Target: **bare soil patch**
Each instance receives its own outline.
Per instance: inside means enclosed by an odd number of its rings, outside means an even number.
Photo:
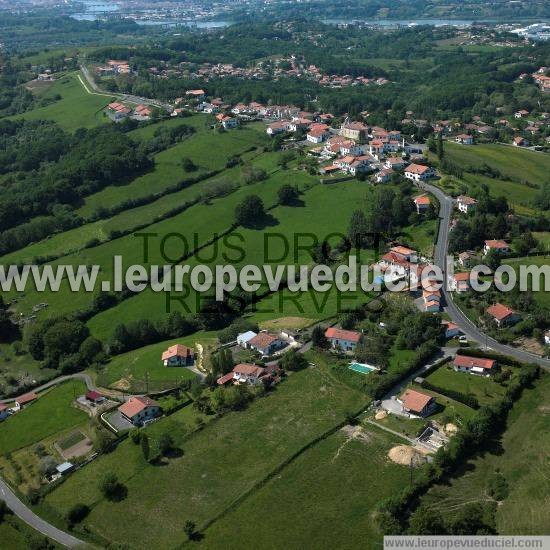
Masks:
[[[427,454],[416,448],[408,445],[399,445],[392,448],[388,453],[388,457],[395,463],[402,465],[409,466],[412,462],[414,466],[421,465],[423,462],[422,458]]]

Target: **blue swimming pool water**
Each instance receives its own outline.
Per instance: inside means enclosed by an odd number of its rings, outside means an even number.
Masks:
[[[363,374],[367,374],[377,369],[375,369],[375,368],[365,364],[355,363],[351,363],[349,366],[350,369],[356,372],[362,373]]]

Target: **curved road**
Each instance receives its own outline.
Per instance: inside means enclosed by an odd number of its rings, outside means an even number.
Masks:
[[[76,373],[74,374],[61,376],[51,380],[44,384],[35,388],[30,389],[25,393],[34,392],[40,392],[44,390],[57,385],[63,382],[73,379],[78,379],[82,381],[86,384],[88,391],[96,390],[96,388],[91,377],[87,374],[83,373]],[[13,402],[20,396],[9,398],[8,399],[0,400],[0,404],[5,404]]]
[[[5,501],[9,509],[24,522],[39,532],[60,544],[68,548],[76,548],[90,546],[83,541],[57,528],[43,520],[29,509],[12,491],[4,481],[0,477],[0,499]]]
[[[426,183],[420,183],[419,187],[428,191],[434,195],[440,203],[440,221],[439,232],[434,257],[434,262],[443,272],[445,284],[443,285],[442,290],[446,305],[444,309],[454,323],[458,325],[467,338],[478,342],[487,348],[524,362],[535,363],[550,370],[550,360],[523,350],[502,344],[484,333],[459,309],[453,301],[452,294],[447,288],[447,270],[446,259],[448,251],[450,222],[454,206],[454,200],[437,187]]]

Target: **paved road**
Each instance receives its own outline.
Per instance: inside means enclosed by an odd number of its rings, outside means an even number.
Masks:
[[[457,324],[468,339],[479,342],[482,346],[524,362],[536,363],[550,371],[550,360],[520,349],[502,344],[484,333],[459,309],[453,301],[452,293],[448,291],[444,283],[442,290],[446,305],[444,309],[453,322]],[[435,195],[440,203],[440,219],[439,233],[434,256],[434,263],[443,271],[445,283],[447,280],[447,270],[446,259],[448,250],[450,221],[454,206],[453,199],[445,194],[440,188],[422,182],[419,186]]]
[[[35,514],[22,502],[21,502],[4,481],[0,477],[0,499],[5,501],[9,509],[24,522],[39,532],[60,544],[68,548],[75,548],[89,546],[85,542],[57,528],[43,520]]]
[[[126,101],[131,103],[148,105],[169,111],[173,108],[171,105],[160,101],[142,97],[133,95],[107,92],[101,90],[90,74],[86,66],[81,65],[81,71],[85,78],[87,86],[93,90],[88,93],[94,93],[100,95],[104,95],[117,98],[122,101]]]
[[[40,392],[51,387],[55,386],[68,380],[77,379],[83,381],[86,385],[88,391],[92,391],[97,389],[94,384],[92,378],[88,374],[82,373],[76,373],[74,374],[61,376],[51,380],[43,385],[33,388],[25,393],[34,392]],[[14,401],[18,397],[13,397],[8,399],[0,400],[0,403],[10,403]]]

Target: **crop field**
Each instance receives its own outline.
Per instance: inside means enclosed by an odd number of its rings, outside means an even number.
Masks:
[[[66,130],[73,131],[82,127],[89,128],[108,121],[101,111],[113,98],[106,95],[88,94],[78,79],[78,73],[70,73],[56,81],[52,85],[41,97],[47,99],[60,95],[62,99],[56,100],[46,106],[37,108],[12,118],[23,118],[29,120],[51,120],[57,123]]]
[[[86,390],[85,385],[78,381],[71,381],[56,387],[39,396],[38,400],[10,418],[2,424],[0,431],[0,456],[10,452],[37,442],[55,433],[84,422],[88,417],[84,412],[73,407],[72,403],[76,396],[83,394]]]
[[[381,543],[382,537],[375,527],[373,516],[376,504],[382,499],[390,496],[408,483],[409,473],[407,467],[394,464],[386,457],[391,446],[402,443],[399,439],[370,426],[363,430],[360,437],[353,438],[341,430],[308,449],[292,463],[206,530],[199,546],[212,549],[252,547],[263,548],[287,547],[292,548],[348,548],[367,547],[372,548]],[[258,514],[269,516],[269,521],[258,523],[248,519]]]
[[[483,455],[466,463],[462,469],[448,484],[436,486],[423,498],[423,502],[449,518],[467,504],[475,502],[486,503],[495,502],[488,492],[488,482],[497,470],[504,476],[509,488],[509,494],[496,508],[497,531],[502,534],[527,535],[547,534],[550,529],[550,508],[548,504],[548,495],[550,491],[550,480],[548,476],[550,461],[550,376],[544,375],[533,388],[525,390],[521,398],[514,406],[509,417],[506,430],[502,437],[488,443],[487,448]]]
[[[145,464],[139,447],[128,441],[123,442],[114,452],[103,456],[71,476],[45,498],[46,505],[62,515],[75,503],[75,496],[93,508],[83,525],[94,534],[108,532],[113,542],[125,542],[135,548],[170,548],[184,540],[182,525],[188,517],[201,526],[222,512],[292,455],[343,420],[345,411],[356,411],[366,404],[364,396],[335,380],[324,366],[293,374],[270,394],[253,402],[245,411],[229,413],[185,439],[186,430],[177,425],[179,411],[167,419],[157,422],[147,429],[153,442],[167,429],[184,452],[181,456],[165,460],[162,465]],[[121,502],[109,502],[103,499],[99,491],[98,482],[109,471],[115,472],[128,489],[127,498]],[[150,509],[163,509],[163,515],[152,518]]]

